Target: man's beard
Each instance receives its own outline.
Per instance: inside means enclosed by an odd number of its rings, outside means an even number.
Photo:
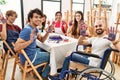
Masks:
[[[96,29],[96,34],[99,35],[103,34],[104,30],[100,29],[98,29],[97,31]]]

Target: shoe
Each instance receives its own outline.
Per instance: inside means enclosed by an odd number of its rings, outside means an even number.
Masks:
[[[49,79],[54,80],[61,80],[59,78],[59,74],[54,74],[56,75],[48,75]]]

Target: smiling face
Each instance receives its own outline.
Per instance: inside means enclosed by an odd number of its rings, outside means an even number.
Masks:
[[[55,18],[58,22],[59,21],[62,19],[62,13],[58,11],[57,13],[56,11]]]
[[[17,13],[16,12],[12,10],[8,10],[6,13],[6,18],[8,23],[13,24],[14,22],[17,17]]]
[[[7,17],[7,21],[9,21],[9,23],[14,23],[15,19],[17,18],[16,15],[17,14],[12,14],[14,15],[11,15]]]
[[[77,13],[76,12],[75,17],[77,22],[81,22],[80,21],[82,17],[81,14]]]
[[[30,19],[30,23],[34,26],[38,26],[41,22],[42,24],[42,16],[36,13],[33,13],[33,17],[31,18]]]
[[[95,31],[97,35],[99,35],[103,34],[103,33],[105,29],[103,21],[99,20],[100,21],[96,21],[95,24]]]

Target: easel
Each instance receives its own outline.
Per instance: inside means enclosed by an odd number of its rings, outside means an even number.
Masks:
[[[70,0],[70,10],[66,10],[68,11],[64,12],[65,20],[67,23],[72,20],[74,16],[73,17],[74,13],[72,9],[72,0]]]
[[[107,25],[108,27],[107,22],[108,20],[106,19],[108,19],[106,14],[107,12],[107,8],[102,8],[102,7],[101,3],[102,5],[101,0],[99,0],[99,4],[98,4],[97,8],[92,8],[92,0],[90,0],[90,10],[87,14],[88,20],[87,22],[89,26],[89,30],[91,35],[94,36],[95,36],[94,29],[94,27],[93,27],[96,20],[104,20],[106,29],[106,33],[108,33],[108,30],[107,27],[108,29]],[[102,16],[102,14],[103,14],[103,15]]]
[[[112,55],[112,61],[117,64],[120,65],[120,56],[116,54],[113,52]],[[118,27],[118,26],[120,23],[120,13],[118,13],[117,18],[117,22],[115,23],[116,25],[116,30],[119,34],[119,36],[118,41],[120,38],[120,32],[117,31]]]
[[[106,8],[104,8],[103,9],[102,4],[101,0],[99,0],[99,3],[96,8],[94,8],[92,7],[93,3],[92,5],[92,0],[90,0],[90,11],[87,12],[87,23],[89,27],[90,28],[88,28],[91,36],[96,36],[96,34],[94,30],[94,24],[96,20],[103,20],[105,24],[105,29],[107,35],[108,33],[108,21],[107,14],[107,10],[110,10]],[[90,52],[91,49],[90,50],[88,47],[87,52]]]

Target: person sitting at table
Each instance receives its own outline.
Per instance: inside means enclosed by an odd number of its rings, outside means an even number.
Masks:
[[[19,32],[20,34],[21,28],[19,26],[14,24],[15,21],[17,17],[17,13],[16,12],[12,10],[8,10],[7,12],[6,10],[6,21],[1,24],[0,25],[0,29],[2,30],[1,35],[2,39],[5,40],[6,40],[6,41],[13,51],[14,51],[13,47],[11,43],[13,42],[17,42],[16,41],[19,36]],[[7,52],[8,48],[4,45],[5,52]],[[10,55],[12,55],[11,52]]]
[[[74,20],[72,20],[69,22],[69,26],[67,30],[67,36],[77,39],[78,39],[80,35],[84,35],[84,30],[86,30],[86,35],[88,35],[84,38],[88,38],[90,35],[88,27],[85,23],[84,21],[84,17],[82,12],[80,11],[76,11],[74,16]],[[89,50],[87,50],[88,47],[90,49],[91,46],[89,45],[85,46],[84,44],[83,46],[83,50],[87,51],[91,51]],[[83,28],[84,28],[84,29],[83,30]]]
[[[87,34],[88,36],[89,32],[87,28],[88,28],[84,21],[84,17],[82,12],[80,11],[76,11],[75,14],[74,20],[72,20],[69,22],[69,26],[67,30],[67,36],[72,37],[78,39],[79,37],[82,33],[80,33],[81,29],[83,28],[87,29]]]
[[[36,48],[36,39],[37,39],[42,42],[44,42],[47,38],[49,34],[50,30],[49,32],[49,26],[47,30],[46,28],[46,32],[45,35],[42,36],[40,33],[38,33],[37,25],[38,27],[40,20],[41,20],[43,15],[42,11],[37,8],[32,10],[28,13],[28,23],[21,32],[18,39],[17,40],[15,44],[14,50],[17,52],[18,51],[22,49],[24,49],[30,59],[34,65],[41,64],[39,63],[47,62],[48,64],[47,63],[46,67],[42,73],[41,74],[41,70],[42,72],[41,67],[37,69],[38,71],[42,76],[43,80],[48,80],[47,75],[49,74],[50,70],[49,62],[50,58],[50,54],[47,52],[42,51],[38,48]],[[20,60],[23,65],[25,62],[25,56],[24,58],[23,54],[18,55],[20,56]]]
[[[115,47],[112,42],[112,41],[114,42],[116,34],[115,34],[113,30],[111,31],[110,29],[110,32],[108,36],[105,34],[105,26],[103,21],[99,20],[95,22],[95,26],[94,28],[97,35],[96,37],[92,37],[88,39],[83,38],[86,37],[81,35],[78,40],[78,44],[81,45],[85,45],[92,44],[92,54],[95,54],[101,57],[103,56],[104,52],[106,49],[112,47],[110,48],[115,48]],[[63,80],[63,77],[64,71],[69,69],[69,65],[70,61],[73,61],[81,63],[92,66],[97,67],[101,66],[100,65],[101,60],[96,58],[90,57],[87,56],[74,53],[73,54],[69,55],[71,54],[67,54],[67,56],[64,61],[62,69],[59,75],[57,76],[59,77],[52,76],[48,76],[53,80]]]
[[[58,10],[55,14],[55,19],[54,32],[59,34],[66,35],[67,30],[68,26],[66,22],[63,20],[62,19],[62,13],[59,11]]]
[[[44,31],[46,26],[46,21],[47,17],[44,13],[42,19],[37,28],[42,32]]]

